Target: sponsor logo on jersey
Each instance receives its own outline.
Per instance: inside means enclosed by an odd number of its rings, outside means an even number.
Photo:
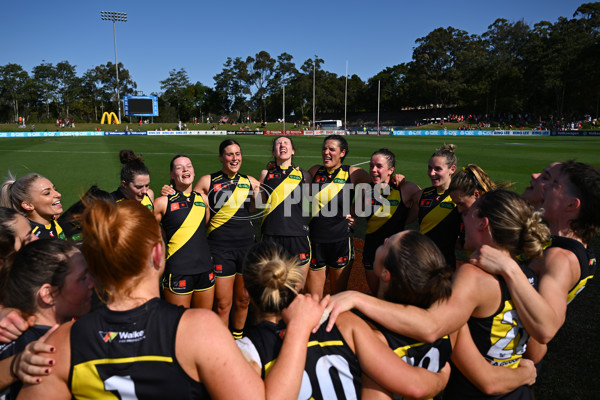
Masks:
[[[108,331],[100,331],[98,332],[100,336],[105,343],[110,343],[116,340],[117,342],[122,343],[128,343],[137,342],[145,339],[145,333],[144,329],[139,331],[133,331],[129,332],[125,331],[116,332]]]
[[[221,184],[215,184],[213,188],[213,191],[218,191],[222,189],[223,187],[223,185]]]
[[[308,257],[308,253],[300,253],[300,260],[304,260],[303,261],[307,259]]]
[[[319,183],[325,181],[325,177],[321,176],[316,176],[314,179],[315,184],[316,183]]]
[[[223,268],[221,264],[216,264],[215,267],[215,271],[220,272],[222,272]]]
[[[333,183],[342,184],[346,183],[346,180],[344,179],[339,178],[335,178],[334,180],[333,178]]]
[[[455,205],[452,203],[447,202],[443,202],[440,204],[440,208],[453,209],[455,208]]]
[[[239,188],[245,189],[249,189],[250,187],[250,185],[242,183],[237,185]]]
[[[171,211],[174,211],[179,209],[180,207],[179,203],[174,203],[172,204],[171,205]]]
[[[422,199],[420,203],[420,207],[429,207],[431,204],[431,200],[429,199]]]
[[[194,202],[194,204],[195,206],[206,207],[205,203],[203,202]]]
[[[399,201],[397,200],[388,200],[390,206],[397,206],[399,205]]]
[[[302,177],[295,175],[290,175],[289,178],[291,179],[298,180],[302,180]]]
[[[112,342],[117,335],[117,332],[106,332],[100,331],[98,332],[100,336],[105,343],[109,343]]]

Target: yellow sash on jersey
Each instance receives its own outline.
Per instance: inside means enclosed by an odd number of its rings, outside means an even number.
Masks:
[[[251,187],[249,179],[240,176],[236,185],[236,187],[227,201],[223,205],[218,212],[211,217],[209,226],[206,233],[209,234],[214,230],[223,225],[230,220],[243,205],[247,197]]]
[[[420,233],[425,234],[434,228],[438,223],[444,219],[454,210],[455,206],[449,194],[441,202],[428,213],[426,214],[421,223],[419,229]],[[453,207],[442,207],[440,206],[445,203],[450,203]]]
[[[388,212],[385,212],[383,204],[379,207],[367,221],[367,228],[366,233],[369,234],[375,232],[380,228],[393,216],[400,204],[402,200],[400,191],[390,188],[391,192],[387,198],[389,204],[384,207],[387,208]]]
[[[264,222],[267,216],[289,196],[303,181],[303,176],[301,171],[293,169],[291,173],[272,191],[267,200],[266,205],[264,212],[262,221]]]
[[[349,171],[344,171],[341,167],[337,174],[332,181],[323,187],[320,192],[315,195],[313,199],[312,206],[312,217],[318,214],[322,208],[332,200],[343,188],[347,181],[349,177]]]
[[[141,204],[148,208],[151,212],[152,211],[154,210],[152,201],[151,200],[147,194],[145,194],[141,202]]]
[[[178,230],[174,234],[169,241],[167,248],[167,260],[182,247],[186,243],[190,240],[201,224],[205,217],[206,207],[201,196],[194,193],[194,198],[192,199],[190,211]],[[197,206],[196,202],[197,198],[199,201]]]

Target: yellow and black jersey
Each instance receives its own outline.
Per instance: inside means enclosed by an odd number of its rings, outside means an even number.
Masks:
[[[313,181],[312,216],[309,227],[311,240],[320,243],[331,243],[341,241],[352,236],[352,231],[346,218],[351,212],[352,203],[354,192],[350,179],[349,166],[343,165],[330,173],[325,167],[320,167],[315,174]],[[314,189],[316,185],[318,192]]]
[[[66,236],[63,231],[62,227],[60,226],[56,220],[52,220],[50,224],[46,225],[37,223],[31,220],[29,220],[30,225],[32,229],[32,234],[34,235],[39,239],[61,239],[65,240]]]
[[[455,249],[461,225],[461,217],[457,209],[448,192],[449,191],[439,194],[434,186],[423,190],[419,205],[419,214],[418,216],[420,233],[424,234],[434,241],[434,242],[442,252],[449,266],[455,268],[456,262]]]
[[[303,191],[306,173],[298,168],[283,168],[279,166],[268,171],[261,188],[266,191],[268,196],[266,200],[261,229],[262,234],[277,236],[306,236],[308,233],[308,219],[303,210]]]
[[[188,194],[178,191],[173,195],[168,197],[167,207],[161,223],[167,237],[167,256],[165,274],[192,275],[212,271],[213,265],[206,235],[206,217],[207,207],[201,195],[195,192]]]
[[[368,215],[363,254],[363,262],[366,265],[372,265],[375,255],[376,250],[380,245],[384,243],[385,239],[403,230],[408,216],[409,210],[404,203],[402,198],[400,189],[390,184],[383,192],[379,190],[375,191],[376,186],[374,186],[372,191],[366,196],[365,209],[365,213]]]
[[[490,364],[516,369],[525,351],[529,335],[526,331],[519,317],[515,306],[512,300],[506,283],[502,278],[498,277],[500,284],[502,295],[500,310],[495,314],[485,318],[476,318],[472,317],[467,321],[474,342],[479,351]],[[531,392],[527,386],[520,387],[509,393],[499,396],[486,396],[461,373],[459,369],[453,366],[449,382],[444,392],[446,399],[531,399]],[[520,261],[519,265],[533,286],[537,288],[537,275],[524,263]]]
[[[118,189],[111,193],[110,194],[114,202],[117,203],[127,199],[123,193],[120,187]],[[146,193],[140,203],[146,207],[151,211],[153,211],[154,207],[152,201]]]
[[[321,400],[328,399],[353,399],[360,398],[362,384],[361,379],[361,371],[358,359],[349,347],[335,325],[331,332],[325,332],[326,322],[309,338],[306,362],[300,392],[298,399],[310,399]],[[246,332],[244,338],[237,341],[239,347],[254,361],[261,367],[261,373],[263,378],[267,375],[275,362],[281,348],[285,331],[283,322],[276,324],[264,321]]]
[[[70,335],[71,351],[71,363],[68,385],[74,399],[128,398],[183,399],[209,399],[204,386],[187,375],[178,363],[175,354],[175,340],[178,323],[185,309],[155,298],[136,308],[126,311],[112,311],[105,307],[95,311],[79,319],[73,324]]]
[[[254,230],[250,218],[250,210],[252,194],[252,185],[247,175],[237,174],[231,178],[221,171],[212,174],[208,196],[211,215],[209,226],[207,230],[210,247],[230,249],[233,243],[237,248],[250,246],[254,241]]]
[[[572,252],[578,259],[580,267],[580,277],[577,283],[569,290],[568,297],[569,304],[585,287],[588,281],[594,277],[596,266],[596,259],[591,246],[587,248],[580,242],[574,239],[552,235],[550,242],[550,246],[547,248],[556,247],[561,248]]]

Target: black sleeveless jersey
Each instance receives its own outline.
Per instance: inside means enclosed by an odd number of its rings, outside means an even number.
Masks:
[[[329,243],[341,241],[352,236],[352,232],[347,221],[346,216],[351,213],[351,208],[354,192],[350,179],[349,166],[344,165],[330,173],[322,165],[317,171],[313,179],[312,192],[312,218],[310,222],[310,238],[318,243]]]
[[[212,174],[208,196],[211,213],[211,217],[208,229],[208,239],[211,247],[229,249],[233,243],[238,247],[247,247],[253,244],[254,238],[254,230],[250,220],[250,209],[252,193],[252,184],[246,175],[238,174],[231,178],[220,171]]]
[[[553,235],[551,238],[551,242],[549,247],[558,247],[570,251],[575,254],[579,262],[580,268],[580,277],[577,283],[569,290],[568,297],[568,303],[570,303],[585,287],[588,281],[594,277],[596,266],[596,259],[591,246],[587,248],[580,242],[574,239]]]
[[[469,328],[474,342],[479,351],[490,364],[511,368],[516,368],[525,351],[529,335],[523,326],[505,281],[500,276],[499,278],[502,295],[500,310],[494,315],[484,318],[471,317],[468,321]],[[531,399],[531,392],[528,386],[520,387],[509,393],[498,396],[486,396],[462,374],[458,368],[453,366],[448,384],[444,392],[447,399]],[[524,262],[518,262],[521,268],[533,286],[537,288],[537,277],[531,269]]]
[[[205,218],[207,209],[201,195],[195,192],[188,195],[178,190],[174,195],[168,197],[167,208],[161,222],[167,238],[167,256],[165,272],[171,274],[192,275],[207,272],[214,269],[206,235],[206,222]]]
[[[33,221],[29,220],[30,225],[32,229],[32,234],[36,236],[39,239],[61,239],[65,240],[66,236],[63,231],[62,227],[61,227],[56,220],[52,220],[49,225],[40,224]]]
[[[455,204],[446,190],[443,194],[438,194],[436,187],[430,187],[423,190],[419,205],[419,213],[418,218],[420,226],[419,231],[432,239],[442,252],[448,265],[455,269],[456,261],[455,250],[458,236],[460,231],[461,219]]]
[[[367,202],[365,205],[365,212],[369,216],[367,220],[367,228],[365,236],[365,242],[372,241],[382,244],[385,239],[403,230],[408,216],[409,210],[404,203],[402,198],[400,189],[392,185],[388,185],[383,193],[375,191],[376,185],[367,197]]]
[[[0,360],[3,360],[9,357],[17,354],[23,351],[28,344],[37,340],[47,332],[52,327],[43,325],[34,325],[34,326],[26,330],[17,340],[7,343],[0,344]],[[0,399],[5,400],[15,400],[22,387],[22,381],[18,381],[3,390],[0,390]]]
[[[127,199],[120,188],[116,188],[118,189],[111,193],[110,194],[110,195],[115,203],[118,203],[122,201]],[[151,211],[155,210],[154,209],[153,203],[149,196],[146,193],[140,203],[146,207]]]
[[[262,187],[268,194],[262,221],[261,230],[263,234],[277,236],[307,236],[308,232],[308,223],[306,214],[303,210],[303,193],[305,173],[298,168],[285,168],[277,167],[268,171],[263,183]]]
[[[361,371],[358,359],[349,347],[335,324],[331,332],[324,331],[327,324],[323,324],[316,333],[312,334],[309,339],[306,362],[300,393],[297,399],[313,399],[318,400],[341,399],[353,399],[360,398],[361,390]],[[263,378],[268,374],[279,353],[285,333],[285,327],[282,321],[278,324],[263,321],[258,325],[245,332],[245,336],[241,341],[249,339],[256,349],[260,358]]]
[[[95,399],[113,397],[118,394],[118,398],[173,399],[209,398],[203,384],[195,381],[185,373],[175,358],[175,340],[178,323],[185,309],[155,298],[136,308],[122,312],[112,311],[105,307],[84,316],[73,324],[70,335],[71,349],[71,363],[68,386],[74,398]]]

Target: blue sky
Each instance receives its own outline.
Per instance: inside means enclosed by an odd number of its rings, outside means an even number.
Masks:
[[[365,81],[386,67],[410,61],[416,38],[423,37],[436,28],[452,26],[472,34],[482,34],[498,17],[513,21],[522,19],[531,26],[542,20],[554,22],[561,16],[570,18],[583,0],[444,0],[348,1],[308,0],[296,2],[264,0],[195,1],[115,0],[90,1],[86,0],[48,1],[3,1],[0,28],[0,64],[17,63],[29,72],[43,61],[55,64],[65,59],[76,66],[78,75],[95,66],[114,60],[113,23],[100,20],[100,10],[128,12],[128,22],[116,24],[118,60],[130,71],[140,90],[147,94],[160,91],[160,81],[168,77],[171,70],[185,68],[192,83],[198,81],[213,87],[213,77],[220,72],[227,57],[247,57],[265,49],[274,58],[283,52],[291,54],[298,69],[306,59],[317,55],[325,61],[323,69],[343,76],[348,62],[348,74],[358,74]]]

